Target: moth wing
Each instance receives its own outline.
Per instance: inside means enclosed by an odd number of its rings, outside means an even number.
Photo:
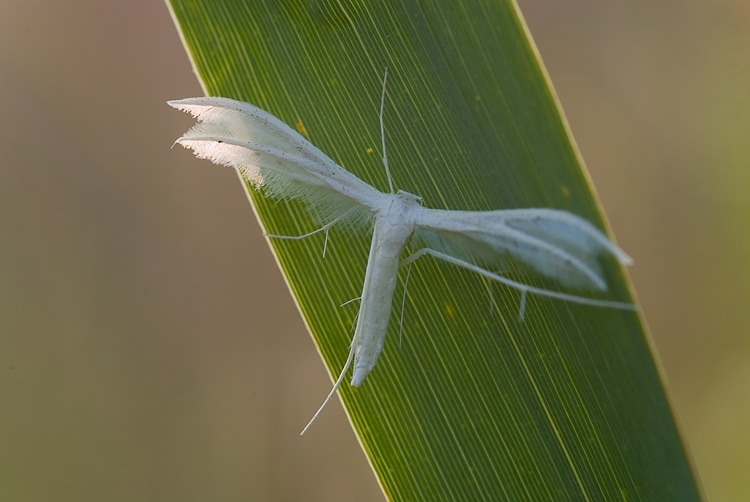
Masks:
[[[583,219],[566,211],[547,209],[519,209],[476,212],[468,211],[446,211],[425,209],[419,222],[419,233],[429,248],[466,260],[487,265],[504,266],[512,257],[513,263],[518,262],[547,277],[555,279],[567,286],[600,290],[607,289],[597,258],[600,254],[611,254],[626,265],[632,261],[600,231]]]
[[[289,126],[271,114],[251,104],[226,98],[200,97],[167,102],[171,107],[190,113],[199,122],[175,142],[195,151],[196,156],[220,164],[239,169],[247,180],[273,198],[298,199],[307,204],[320,221],[325,221],[344,215],[350,220],[368,218],[379,200],[384,194],[341,167]]]

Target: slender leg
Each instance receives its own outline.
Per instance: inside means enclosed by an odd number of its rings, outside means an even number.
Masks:
[[[332,389],[320,407],[308,423],[301,432],[300,435],[304,435],[305,433],[310,427],[320,414],[324,408],[328,403],[334,395],[337,390],[340,386],[353,359],[354,355],[354,347],[352,346],[348,357],[343,369]]]
[[[419,258],[425,255],[430,255],[447,262],[465,268],[488,278],[506,285],[519,291],[524,294],[529,293],[537,295],[585,305],[626,310],[637,310],[637,306],[630,303],[606,300],[601,300],[583,297],[535,287],[509,279],[491,272],[471,263],[437,251],[427,248],[423,248],[402,261],[399,266],[405,266],[410,264]],[[525,307],[525,296],[521,307]]]
[[[266,237],[270,238],[286,240],[301,240],[321,232],[325,232],[325,238],[323,252],[323,257],[325,258],[327,249],[327,245],[329,238],[329,231],[332,227],[346,216],[350,212],[349,210],[321,228],[300,236],[288,236],[272,234],[265,234]]]
[[[403,294],[402,298],[402,302],[400,318],[399,337],[399,348],[401,348],[402,337],[403,333],[403,326],[405,307],[407,289],[411,270],[410,264],[407,270],[407,275],[405,281]]]
[[[301,240],[321,232],[326,232],[344,217],[348,213],[344,213],[344,214],[338,217],[324,226],[318,229],[303,235],[299,236],[288,236],[272,234],[265,234],[266,237],[271,238],[286,240]]]
[[[361,300],[361,296],[359,297],[353,298],[341,304],[339,307],[342,307],[356,301]]]

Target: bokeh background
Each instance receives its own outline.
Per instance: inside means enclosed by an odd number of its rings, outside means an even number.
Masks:
[[[169,146],[190,125],[190,118],[167,107],[165,100],[201,94],[165,5],[159,1],[49,0],[0,0],[0,499],[25,501],[382,500],[382,496],[338,402],[332,405],[304,438],[297,435],[331,385],[259,230],[235,175]],[[618,240],[636,260],[631,275],[650,326],[679,419],[709,501],[750,501],[750,12],[748,0],[683,0],[679,1],[523,0],[519,2],[553,81]]]

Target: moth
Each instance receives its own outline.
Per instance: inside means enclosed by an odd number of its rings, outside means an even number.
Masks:
[[[401,190],[394,191],[386,153],[383,115],[387,77],[386,68],[380,107],[380,125],[384,166],[390,190],[385,194],[344,169],[298,133],[275,116],[251,104],[220,97],[202,97],[168,101],[172,107],[190,113],[198,123],[175,142],[194,151],[197,157],[238,169],[253,186],[274,199],[301,199],[323,226],[314,232],[301,236],[268,236],[274,238],[301,239],[320,232],[327,232],[335,224],[350,223],[352,228],[363,228],[361,222],[372,222],[373,232],[356,325],[347,360],[329,395],[302,432],[306,431],[335,393],[353,362],[352,386],[359,386],[374,367],[382,350],[390,317],[399,268],[427,255],[467,269],[517,290],[522,294],[519,315],[523,317],[526,295],[531,294],[597,307],[634,310],[635,306],[629,303],[591,298],[534,287],[508,278],[487,268],[506,263],[509,258],[565,286],[601,291],[608,290],[597,260],[598,255],[609,254],[627,266],[633,261],[599,230],[580,217],[566,211],[544,208],[467,211],[424,208],[420,196]],[[424,246],[402,261],[401,256],[409,240],[414,238]]]

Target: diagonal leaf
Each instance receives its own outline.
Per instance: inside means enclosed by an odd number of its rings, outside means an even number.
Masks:
[[[389,500],[701,500],[670,410],[639,314],[529,297],[524,323],[518,320],[519,293],[502,286],[489,286],[473,273],[424,257],[412,269],[405,308],[403,345],[399,348],[399,306],[395,306],[384,351],[375,369],[360,388],[343,387],[340,394],[356,432]],[[381,158],[378,116],[383,68],[390,67],[385,116],[389,160],[396,187],[421,195],[427,207],[476,210],[531,207],[564,208],[602,225],[601,213],[546,78],[513,1],[409,1],[405,2],[170,0],[170,7],[206,93],[250,101],[292,125],[338,163],[378,189],[388,191]],[[322,234],[302,241],[271,241],[274,252],[331,375],[337,375],[346,358],[356,303],[340,308],[340,304],[360,294],[371,235],[363,229],[333,230],[324,259]],[[300,203],[269,200],[249,190],[258,217],[268,234],[301,235],[316,228]],[[631,295],[621,271],[612,259],[604,264],[610,290],[601,297],[626,301]],[[540,287],[560,288],[532,275],[522,279]]]

